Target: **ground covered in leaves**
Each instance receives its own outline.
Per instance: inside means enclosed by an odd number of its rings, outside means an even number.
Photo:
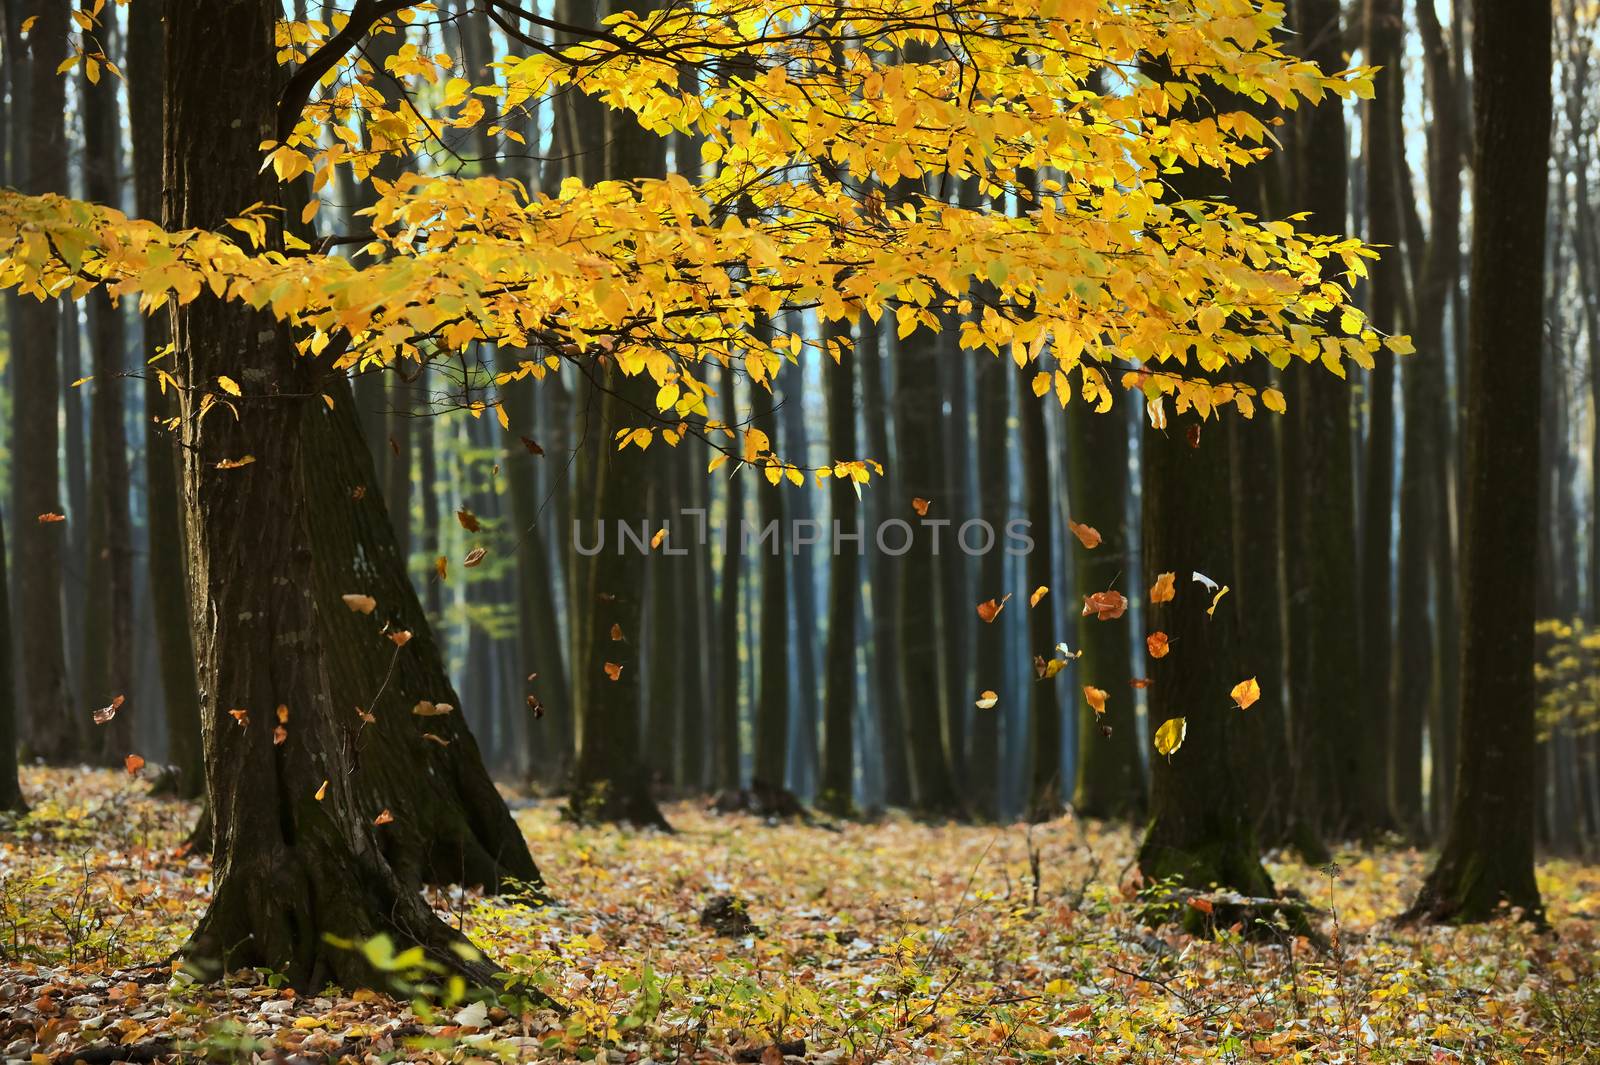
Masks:
[[[1065,819],[1044,826],[928,826],[894,817],[874,824],[767,824],[746,815],[719,816],[687,803],[668,808],[677,835],[571,827],[551,801],[521,804],[517,814],[559,905],[537,908],[450,891],[433,895],[437,909],[524,982],[543,987],[565,1010],[339,992],[295,995],[267,974],[238,973],[225,984],[196,985],[169,959],[209,896],[209,864],[180,851],[195,808],[146,796],[146,783],[108,771],[26,770],[24,786],[37,808],[24,823],[0,832],[0,1056],[7,1060],[422,1061],[547,1060],[817,1062],[1576,1062],[1600,1061],[1600,867],[1548,861],[1540,873],[1554,934],[1511,923],[1468,929],[1398,930],[1383,920],[1403,907],[1425,869],[1425,855],[1403,849],[1341,854],[1338,866],[1317,870],[1275,860],[1272,874],[1315,904],[1326,951],[1303,938],[1264,940],[1226,930],[1214,941],[1140,923],[1159,889],[1135,883],[1129,829]]]

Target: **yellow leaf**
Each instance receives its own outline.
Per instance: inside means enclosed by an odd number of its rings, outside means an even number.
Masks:
[[[1041,600],[1047,595],[1049,590],[1047,586],[1041,585],[1034,590],[1030,597],[1029,601],[1030,607],[1036,607]]]
[[[1258,701],[1261,695],[1261,690],[1257,678],[1252,677],[1235,685],[1230,694],[1240,710],[1245,710]]]
[[[993,709],[998,704],[998,696],[993,690],[984,690],[974,704],[978,709],[985,710]]]
[[[242,392],[238,384],[229,376],[224,375],[217,378],[218,386],[225,392],[233,396],[241,396]]]
[[[1153,605],[1172,601],[1175,597],[1175,572],[1166,572],[1159,574],[1149,593],[1149,600]]]
[[[1169,756],[1176,752],[1182,745],[1186,737],[1186,718],[1180,717],[1166,720],[1157,730],[1154,736],[1154,745],[1159,754]]]
[[[1266,388],[1261,393],[1261,399],[1264,406],[1270,411],[1281,414],[1286,411],[1286,403],[1283,394],[1275,388]]]
[[[1088,685],[1083,685],[1083,691],[1088,704],[1097,716],[1101,716],[1106,713],[1107,691]]]

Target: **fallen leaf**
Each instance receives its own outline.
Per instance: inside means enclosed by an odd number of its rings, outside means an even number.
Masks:
[[[38,515],[37,520],[39,524],[48,524],[62,522],[66,520],[65,515],[58,512],[48,512]]]
[[[475,533],[481,531],[481,523],[475,514],[468,507],[462,506],[457,510],[456,515],[459,523],[466,531]]]
[[[1161,755],[1169,756],[1178,750],[1182,745],[1186,736],[1186,718],[1180,717],[1166,720],[1156,731],[1154,738],[1154,746]]]
[[[1069,664],[1068,660],[1059,658],[1045,659],[1041,656],[1035,656],[1034,665],[1036,677],[1041,680],[1047,680],[1056,676]]]
[[[1188,904],[1193,910],[1210,915],[1214,912],[1214,905],[1211,900],[1201,897],[1189,897]]]
[[[1094,527],[1074,521],[1068,518],[1069,529],[1086,549],[1092,549],[1098,547],[1102,541],[1101,534]]]
[[[1235,685],[1231,691],[1230,695],[1240,710],[1246,710],[1260,699],[1261,691],[1257,678],[1252,677]]]
[[[1124,595],[1115,590],[1106,590],[1083,596],[1084,606],[1080,616],[1094,615],[1101,621],[1117,619],[1123,616],[1128,606],[1128,601]]]
[[[912,505],[913,509],[919,517],[925,517],[931,505],[931,501],[920,496],[913,498]]]
[[[1088,685],[1084,685],[1083,690],[1087,703],[1098,717],[1106,713],[1107,691]]]
[[[985,710],[993,709],[998,704],[998,694],[991,690],[984,690],[974,704],[978,709]]]
[[[137,754],[131,753],[125,756],[124,765],[127,773],[131,775],[137,775],[146,763],[144,758]]]
[[[618,681],[623,670],[623,665],[610,662],[604,663],[604,671],[610,680],[614,682]]]
[[[1164,572],[1159,574],[1149,593],[1149,600],[1151,604],[1158,604],[1172,601],[1175,597],[1175,572]]]
[[[390,824],[395,820],[390,810],[386,807],[373,821],[374,827]]]
[[[1169,652],[1169,638],[1166,633],[1158,631],[1149,634],[1146,638],[1147,649],[1151,657],[1157,659],[1164,658]]]
[[[469,568],[476,567],[483,559],[487,553],[486,548],[480,546],[473,549],[467,554],[463,561],[463,565]]]
[[[981,620],[986,623],[992,623],[1001,611],[1006,603],[1012,595],[1008,593],[998,601],[992,598],[977,605],[976,610]]]
[[[108,723],[113,720],[118,711],[125,701],[125,696],[119,694],[106,706],[94,711],[92,717],[94,724],[101,725]]]
[[[240,727],[246,727],[249,723],[249,714],[247,709],[231,709],[227,712],[234,717]]]
[[[1049,590],[1047,586],[1040,585],[1031,595],[1029,600],[1030,608],[1035,606],[1047,595]]]
[[[342,600],[349,610],[369,615],[373,613],[377,604],[375,598],[368,595],[356,593],[349,593],[342,596]]]

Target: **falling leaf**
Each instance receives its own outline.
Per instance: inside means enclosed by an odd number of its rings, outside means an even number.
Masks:
[[[248,454],[236,459],[227,459],[221,460],[214,464],[214,468],[218,470],[229,470],[241,468],[254,463],[256,460],[254,456]]]
[[[1158,431],[1164,430],[1167,426],[1167,418],[1163,398],[1157,397],[1147,401],[1147,414],[1152,428]]]
[[[287,724],[289,717],[289,708],[284,704],[280,704],[276,709],[276,717],[279,724]]]
[[[109,723],[116,715],[118,711],[125,701],[125,696],[119,694],[106,706],[94,711],[92,715],[94,724],[101,725]]]
[[[610,629],[610,639],[615,642],[624,641],[624,636],[623,631],[619,623],[613,623]]]
[[[1192,449],[1198,449],[1200,443],[1202,426],[1198,423],[1190,426],[1186,432],[1186,439],[1188,446]]]
[[[448,560],[446,556],[440,554],[435,561],[434,567],[439,580],[443,581],[447,579],[448,564]]]
[[[658,549],[668,536],[668,529],[664,527],[656,532],[653,536],[650,543],[651,549]]]
[[[39,515],[37,520],[39,524],[49,524],[67,521],[65,515],[58,512],[47,512]]]
[[[369,615],[373,613],[377,605],[376,600],[372,596],[358,593],[348,593],[341,596],[344,603],[350,611]]]
[[[1201,583],[1206,587],[1208,591],[1215,592],[1219,587],[1218,583],[1207,576],[1197,571],[1193,571],[1191,580]]]
[[[925,517],[931,505],[931,501],[920,496],[913,498],[912,505],[913,509],[919,517]]]
[[[1151,687],[1152,681],[1147,678],[1132,678],[1129,682],[1132,688],[1140,690]]]
[[[1083,689],[1084,695],[1088,704],[1098,717],[1106,713],[1107,691],[1088,685],[1084,685]]]
[[[1157,659],[1164,658],[1169,652],[1169,638],[1165,632],[1157,631],[1149,634],[1146,638],[1147,649],[1151,657]]]
[[[1216,592],[1211,605],[1207,611],[1208,616],[1214,616],[1215,611],[1222,598],[1230,591],[1229,586],[1224,585]]]
[[[282,745],[287,739],[287,730],[283,725],[279,725],[274,728],[273,739],[274,745]]]
[[[454,708],[451,704],[443,703],[436,704],[428,700],[419,700],[413,708],[412,713],[417,716],[429,717],[446,715],[452,712]]]
[[[366,724],[375,724],[376,720],[375,716],[360,707],[356,707],[355,711],[359,718]]]
[[[401,455],[401,448],[396,439],[392,436],[389,436],[388,442],[393,455],[397,457]]]
[[[1047,595],[1049,590],[1047,586],[1042,585],[1036,588],[1030,596],[1029,602],[1030,608],[1036,607],[1041,600]]]
[[[456,515],[459,523],[466,531],[475,533],[481,531],[481,523],[475,514],[468,507],[462,506],[457,510]]]
[[[526,450],[531,454],[538,456],[542,456],[545,454],[544,450],[537,442],[526,436],[521,436],[520,439]]]
[[[610,680],[614,682],[618,681],[623,670],[623,666],[618,664],[607,661],[604,665],[604,671]]]
[[[388,638],[396,647],[404,647],[413,637],[413,633],[409,630],[399,630],[388,634]]]
[[[330,782],[325,779],[313,797],[319,802],[324,801]]]
[[[1159,604],[1172,601],[1175,597],[1175,572],[1164,572],[1159,574],[1149,593],[1149,600],[1151,604]]]
[[[1056,653],[1065,659],[1074,660],[1081,658],[1084,652],[1080,650],[1075,652],[1071,650],[1065,642],[1061,642],[1056,645]]]
[[[249,714],[247,709],[230,709],[228,712],[236,721],[240,727],[247,727],[249,723]]]
[[[395,820],[390,810],[386,807],[373,821],[374,827],[390,824]]]
[[[473,549],[466,555],[463,561],[463,565],[468,568],[476,567],[483,559],[487,553],[486,548],[480,546]]]
[[[364,499],[366,492],[366,487],[363,485],[357,485],[351,489],[350,495],[353,501],[360,501]]]
[[[1252,677],[1234,686],[1230,694],[1240,710],[1245,710],[1258,701],[1261,695],[1261,690],[1256,677]]]
[[[1180,717],[1166,720],[1156,731],[1154,738],[1154,746],[1161,755],[1169,756],[1178,750],[1182,745],[1186,736],[1186,718]]]
[[[1098,547],[1102,541],[1101,535],[1097,529],[1086,524],[1076,522],[1069,518],[1068,521],[1069,529],[1086,549],[1092,549]]]
[[[1059,658],[1045,659],[1041,656],[1035,656],[1034,665],[1036,677],[1041,680],[1047,680],[1056,676],[1069,664],[1068,660]]]
[[[124,762],[126,771],[131,775],[137,775],[146,763],[144,758],[137,754],[130,753],[125,757]]]
[[[442,747],[449,747],[449,741],[435,734],[426,732],[421,734],[424,739],[433,742]]]
[[[545,710],[544,706],[537,696],[531,695],[526,696],[526,702],[529,709],[533,714],[536,720],[540,719],[544,716]]]
[[[1128,606],[1127,598],[1116,590],[1106,590],[1084,596],[1084,606],[1080,616],[1094,615],[1101,621],[1117,619],[1123,616]]]
[[[217,378],[217,382],[224,392],[233,396],[241,396],[242,392],[238,384],[229,376],[224,375]]]
[[[974,704],[978,709],[985,710],[993,709],[998,704],[998,694],[991,690],[984,690]]]
[[[1008,593],[998,601],[992,598],[977,605],[976,610],[981,620],[986,623],[992,623],[1001,611],[1006,603],[1012,595]]]

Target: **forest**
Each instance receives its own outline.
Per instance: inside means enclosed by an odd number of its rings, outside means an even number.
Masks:
[[[1600,1060],[1600,89],[1600,5],[1577,0],[0,0],[0,1060],[27,1062],[1173,1063],[1579,1063]]]

